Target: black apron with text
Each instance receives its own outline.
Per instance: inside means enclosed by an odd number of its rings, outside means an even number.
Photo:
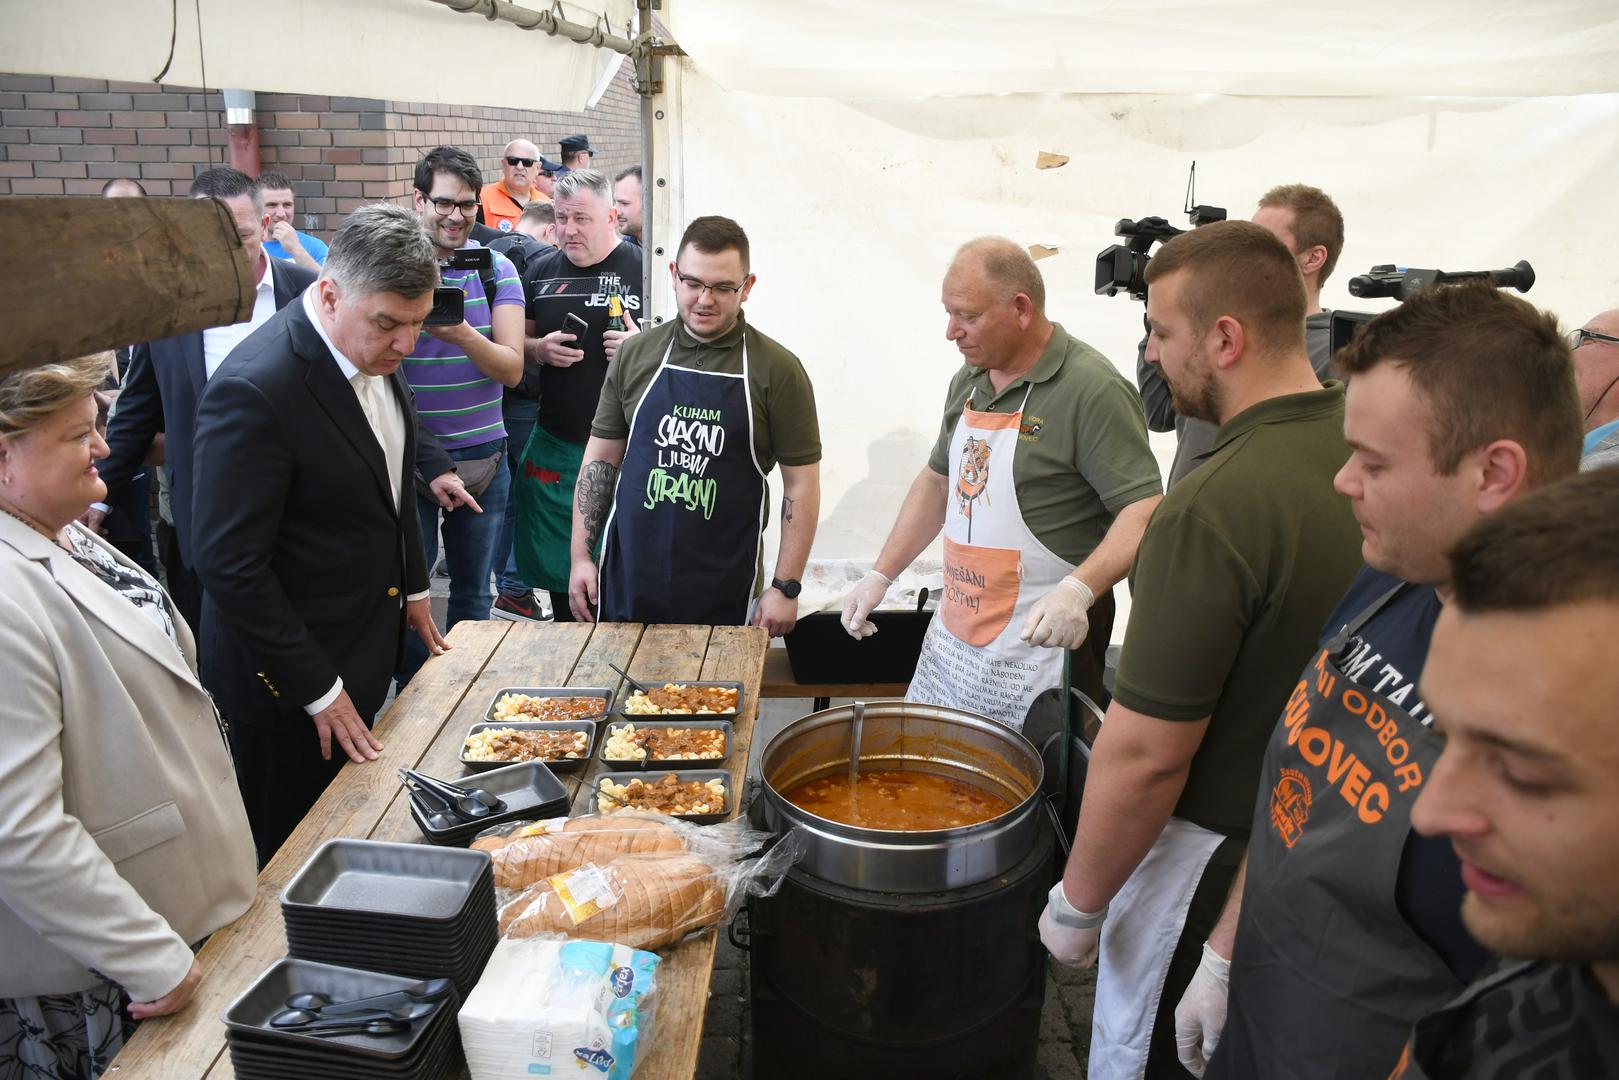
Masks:
[[[758,563],[767,486],[754,452],[746,338],[744,333],[741,375],[697,371],[668,364],[674,338],[633,415],[601,555],[597,618],[602,622],[694,623],[738,626],[747,622]]]
[[[1399,1057],[1413,1021],[1456,995],[1463,987],[1435,951],[1412,930],[1397,908],[1396,879],[1411,826],[1410,809],[1443,746],[1443,739],[1386,697],[1351,681],[1340,664],[1347,644],[1357,631],[1404,588],[1402,584],[1379,598],[1334,637],[1306,670],[1288,701],[1264,760],[1232,971],[1227,1024],[1205,1077],[1248,1080],[1271,1077],[1386,1077]]]

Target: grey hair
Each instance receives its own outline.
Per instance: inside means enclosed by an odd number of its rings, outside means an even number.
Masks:
[[[610,181],[604,173],[594,170],[573,170],[556,179],[552,198],[553,202],[587,193],[593,193],[610,206],[614,203]]]
[[[322,276],[331,279],[351,298],[388,291],[412,299],[434,289],[440,283],[436,250],[415,213],[396,204],[381,202],[364,205],[346,217],[331,245]]]

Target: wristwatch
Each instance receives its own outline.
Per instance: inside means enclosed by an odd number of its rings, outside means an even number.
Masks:
[[[783,580],[778,578],[772,578],[771,587],[776,589],[789,599],[796,599],[800,594],[802,587],[801,582],[796,579]]]
[[[1101,911],[1093,913],[1082,912],[1075,908],[1067,898],[1063,887],[1063,883],[1060,879],[1052,888],[1047,896],[1050,902],[1048,909],[1054,922],[1065,927],[1075,929],[1092,929],[1101,924],[1109,910],[1105,905]]]

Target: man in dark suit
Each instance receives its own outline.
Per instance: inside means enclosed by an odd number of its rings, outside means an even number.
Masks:
[[[195,566],[204,589],[204,675],[228,717],[238,776],[262,865],[274,854],[347,759],[360,763],[375,759],[381,746],[368,728],[384,700],[407,625],[436,655],[446,647],[432,619],[412,481],[416,436],[410,390],[398,367],[415,346],[439,279],[435,251],[414,213],[388,203],[355,210],[340,228],[318,282],[236,348],[227,367],[208,383],[197,408],[192,518]]]
[[[98,463],[98,470],[108,487],[110,504],[142,470],[156,435],[164,435],[163,460],[168,481],[172,523],[159,523],[158,544],[172,597],[195,634],[200,628],[201,593],[195,578],[191,526],[193,417],[204,383],[232,349],[315,280],[315,274],[283,261],[270,259],[263,251],[260,205],[253,180],[237,170],[223,166],[199,173],[190,190],[192,198],[218,198],[232,213],[255,274],[255,304],[251,318],[243,323],[193,332],[135,347],[108,429],[109,456]]]

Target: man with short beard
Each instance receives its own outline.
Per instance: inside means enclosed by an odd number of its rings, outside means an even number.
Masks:
[[[314,236],[298,231],[293,224],[295,216],[294,194],[291,180],[279,172],[266,171],[261,173],[255,183],[262,206],[265,253],[273,258],[292,262],[305,269],[319,274],[329,249],[325,242]]]
[[[1452,597],[1436,626],[1421,689],[1446,740],[1412,813],[1417,829],[1453,845],[1466,887],[1461,916],[1478,941],[1507,959],[1447,1006],[1417,1022],[1393,1080],[1619,1076],[1619,783],[1619,743],[1613,727],[1619,712],[1619,667],[1612,656],[1619,618],[1619,469],[1590,471],[1531,495],[1475,526],[1450,554]]]
[[[1179,412],[1220,424],[1211,456],[1160,503],[1141,542],[1131,573],[1133,604],[1110,706],[1093,747],[1073,851],[1040,921],[1041,938],[1059,962],[1086,967],[1100,956],[1088,1075],[1095,1080],[1184,1077],[1176,1052],[1173,1009],[1195,969],[1247,841],[1265,744],[1321,624],[1359,565],[1358,532],[1348,506],[1331,486],[1348,453],[1342,438],[1343,387],[1319,382],[1304,346],[1305,288],[1293,255],[1272,233],[1250,222],[1219,222],[1178,236],[1165,245],[1148,266],[1149,361],[1161,365]]]
[[[513,546],[522,579],[530,586],[548,590],[555,619],[573,620],[568,596],[575,483],[608,366],[620,344],[634,329],[608,330],[613,296],[621,301],[626,327],[633,327],[642,309],[640,249],[619,237],[610,183],[603,174],[586,169],[569,172],[556,181],[554,204],[558,249],[531,262],[523,278],[526,298],[525,360],[542,368],[538,417],[527,447],[517,492],[518,516]],[[583,321],[583,331],[568,322],[570,316]]]

